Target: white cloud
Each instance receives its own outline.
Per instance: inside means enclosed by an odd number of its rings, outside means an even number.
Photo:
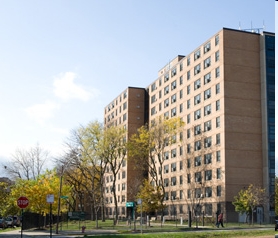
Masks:
[[[59,109],[60,107],[60,105],[54,102],[50,101],[46,101],[45,103],[37,104],[36,104],[25,109],[25,110],[29,116],[31,118],[40,124],[44,124],[46,120],[53,117],[54,115],[54,111]]]
[[[71,99],[79,99],[86,102],[87,101],[92,97],[96,95],[93,94],[97,94],[97,90],[93,90],[89,91],[89,90],[84,89],[84,87],[80,85],[77,85],[74,81],[77,77],[78,75],[72,72],[65,72],[67,73],[62,73],[55,77],[53,85],[54,85],[54,92],[56,96],[66,101],[70,100]],[[95,91],[94,93],[92,92],[91,91]]]

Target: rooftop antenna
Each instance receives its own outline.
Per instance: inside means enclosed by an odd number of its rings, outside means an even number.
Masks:
[[[241,30],[241,24],[239,20],[239,30]]]

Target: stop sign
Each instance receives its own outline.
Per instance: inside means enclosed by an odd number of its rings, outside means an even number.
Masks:
[[[26,208],[29,204],[29,199],[28,201],[27,197],[24,197],[22,196],[18,198],[17,203],[18,207],[22,208],[20,209]]]

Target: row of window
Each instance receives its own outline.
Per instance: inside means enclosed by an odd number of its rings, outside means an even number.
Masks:
[[[211,42],[207,42],[203,47],[203,54],[205,54],[211,50]],[[194,52],[194,61],[199,60],[197,59],[201,58],[201,49],[199,49]],[[206,68],[210,66],[211,62],[211,57],[208,57],[208,58],[204,60],[204,68]],[[175,66],[171,71],[171,77],[173,77],[177,74],[177,70]],[[219,51],[218,51],[216,52],[215,53],[215,61],[219,61],[219,57],[220,57]],[[153,83],[151,86],[151,92],[152,92],[157,89],[156,84],[157,83]],[[198,66],[194,66],[197,68],[194,68],[194,74],[198,74],[199,72],[200,65]],[[166,73],[164,76],[164,82],[167,82],[169,79],[169,73]],[[216,47],[219,43],[219,38],[218,34],[215,38],[215,45]],[[187,59],[187,65],[188,67],[191,63],[191,59],[189,55],[186,59]],[[183,62],[184,61],[180,62],[179,67],[180,71],[182,71],[184,67],[183,66]],[[187,79],[191,78],[190,77],[190,71],[188,71],[187,74]],[[162,81],[160,77],[159,82],[159,86],[163,85],[162,84]]]
[[[217,197],[221,197],[221,185],[219,185],[214,188],[212,187],[211,186],[203,188],[196,188],[193,190],[188,189],[186,193],[187,197],[187,199],[195,198],[199,198],[203,197],[208,198],[213,196],[213,189],[214,189]],[[164,200],[166,201],[171,200],[171,201],[180,200],[184,198],[184,191],[182,190],[178,191],[165,192]],[[180,194],[177,194],[178,193]]]

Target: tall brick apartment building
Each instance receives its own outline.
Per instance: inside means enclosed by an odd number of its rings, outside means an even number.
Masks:
[[[127,139],[141,126],[160,116],[165,118],[180,117],[185,123],[185,128],[182,134],[183,142],[172,145],[166,153],[163,171],[166,185],[165,203],[167,207],[163,213],[167,216],[187,217],[190,206],[190,198],[196,197],[203,213],[211,217],[218,211],[222,211],[228,221],[238,221],[239,218],[232,203],[239,190],[253,184],[265,187],[269,194],[274,193],[275,165],[274,133],[275,129],[275,51],[274,47],[275,34],[266,32],[249,32],[224,28],[186,56],[179,55],[157,72],[158,76],[146,89],[129,87],[105,107],[104,126],[115,125],[123,125],[127,130]],[[135,200],[134,195],[128,191],[134,186],[138,186],[138,175],[128,159],[119,176],[116,189],[120,203],[119,215],[125,217],[130,215],[132,204]],[[273,208],[269,205],[256,211],[258,221],[267,222],[273,214]],[[107,193],[107,215],[111,216],[113,212],[112,196]],[[109,188],[109,178],[105,187]]]

